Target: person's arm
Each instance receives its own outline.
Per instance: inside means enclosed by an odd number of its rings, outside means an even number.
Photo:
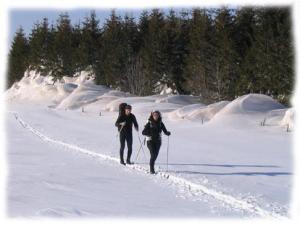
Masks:
[[[120,117],[119,115],[115,123],[116,128],[117,127],[121,126],[120,125],[119,122],[120,124]]]
[[[121,124],[126,122],[121,120],[123,120],[122,116],[119,116],[116,121],[115,124],[116,127],[120,128],[120,126],[124,126],[126,124],[122,124],[124,125]]]
[[[161,122],[161,127],[165,135],[169,136],[171,133],[172,132],[167,131],[167,130],[163,122]]]
[[[132,115],[133,121],[134,126],[137,131],[139,130],[138,127],[139,129],[138,124],[136,118],[134,115]]]
[[[146,136],[150,136],[150,122],[148,122],[145,126],[142,132],[143,135]]]

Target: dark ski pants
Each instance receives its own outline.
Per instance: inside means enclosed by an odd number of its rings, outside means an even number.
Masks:
[[[133,140],[132,133],[122,133],[121,131],[120,136],[120,160],[123,161],[124,161],[124,156],[125,140],[127,143],[128,152],[127,155],[127,161],[131,161],[130,160],[132,153],[132,146]]]
[[[154,169],[154,165],[156,160],[158,156],[161,145],[161,140],[154,141],[150,140],[151,141],[147,141],[147,146],[150,152],[150,171],[152,172],[156,171]]]

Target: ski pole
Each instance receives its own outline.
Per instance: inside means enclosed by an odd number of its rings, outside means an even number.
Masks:
[[[169,135],[168,137],[167,150],[167,173],[168,171],[168,162],[169,148]]]
[[[120,135],[120,133],[125,125],[122,125],[120,130],[119,133]]]
[[[137,153],[135,161],[136,163],[139,155],[139,153],[142,147],[142,144],[141,144]]]
[[[144,160],[146,161],[147,158],[143,147],[142,145],[142,141],[141,140],[138,132],[137,131],[138,135],[138,138],[141,145],[142,150],[144,155]]]
[[[125,125],[122,125],[120,131],[119,130],[116,136],[116,143],[119,136],[120,139],[120,134],[124,126]]]

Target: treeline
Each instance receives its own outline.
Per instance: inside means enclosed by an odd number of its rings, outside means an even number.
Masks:
[[[52,74],[56,80],[64,76],[71,76],[75,73],[84,70],[94,72],[97,84],[102,84],[138,95],[149,95],[159,91],[157,86],[165,84],[176,92],[182,94],[192,94],[202,96],[204,101],[211,102],[222,100],[231,100],[238,96],[249,93],[261,93],[269,95],[287,104],[293,90],[294,76],[294,57],[290,8],[258,8],[252,7],[236,9],[225,8],[207,9],[196,8],[189,10],[183,10],[177,13],[171,9],[167,14],[158,9],[142,12],[138,19],[127,15],[120,17],[113,10],[110,16],[101,26],[94,11],[80,23],[73,26],[67,13],[61,14],[55,24],[49,24],[47,17],[34,26],[28,38],[21,27],[16,33],[9,54],[7,87],[11,86],[14,82],[21,79],[26,69],[36,70],[44,74]]]

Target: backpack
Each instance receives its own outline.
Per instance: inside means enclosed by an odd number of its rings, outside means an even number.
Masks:
[[[119,116],[125,115],[125,108],[127,105],[127,103],[120,103],[119,106]]]

